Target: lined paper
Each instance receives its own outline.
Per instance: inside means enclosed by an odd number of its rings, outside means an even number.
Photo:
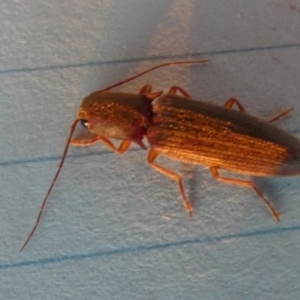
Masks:
[[[243,299],[296,299],[299,294],[299,215],[300,209],[299,178],[260,178],[254,179],[265,195],[281,213],[282,223],[277,225],[253,191],[213,181],[207,169],[200,167],[191,168],[192,176],[185,180],[186,191],[194,207],[194,216],[190,221],[183,208],[176,183],[155,172],[146,163],[146,152],[133,145],[125,155],[117,156],[100,143],[90,147],[71,148],[63,170],[49,200],[39,227],[26,249],[20,254],[19,249],[33,226],[41,203],[58,165],[71,122],[82,99],[85,95],[133,75],[149,67],[168,61],[198,59],[210,59],[210,64],[161,69],[120,87],[120,91],[135,92],[147,83],[151,83],[154,90],[166,90],[173,85],[179,85],[189,91],[194,98],[222,105],[230,97],[239,98],[250,114],[269,119],[289,108],[294,108],[293,113],[275,124],[300,138],[299,100],[300,54],[299,26],[300,3],[270,0],[238,1],[155,0],[101,1],[30,1],[23,2],[13,1],[0,3],[1,46],[0,55],[1,172],[0,247],[0,299]],[[183,174],[184,166],[161,157],[160,164]]]

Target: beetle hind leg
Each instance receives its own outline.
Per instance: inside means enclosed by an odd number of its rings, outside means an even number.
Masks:
[[[182,179],[179,175],[155,163],[154,162],[158,155],[158,153],[155,149],[151,149],[148,154],[148,163],[157,171],[172,179],[176,181],[179,185],[180,192],[182,197],[184,206],[190,217],[192,217],[192,207],[187,198],[185,195]]]
[[[293,108],[289,109],[284,111],[280,114],[269,121],[271,123],[275,121],[276,121],[282,117],[287,116],[290,112],[294,110]]]
[[[269,210],[271,214],[276,221],[280,222],[280,218],[279,214],[276,210],[271,204],[263,195],[260,191],[252,181],[241,180],[232,178],[221,177],[218,172],[219,168],[217,167],[211,167],[210,170],[212,174],[213,177],[218,180],[229,184],[233,184],[252,188],[267,207]]]
[[[245,108],[244,107],[240,102],[240,101],[234,98],[230,98],[225,102],[224,107],[231,109],[234,104],[236,104],[241,112],[246,112]],[[293,109],[294,108],[292,108],[284,111],[277,116],[273,118],[270,120],[268,121],[271,123],[276,121],[283,117],[288,115]]]

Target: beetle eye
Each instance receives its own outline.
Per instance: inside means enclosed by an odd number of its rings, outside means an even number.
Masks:
[[[89,127],[88,126],[88,121],[86,120],[80,120],[81,125],[85,128]]]

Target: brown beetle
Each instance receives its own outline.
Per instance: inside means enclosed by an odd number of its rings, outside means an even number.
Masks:
[[[162,91],[152,93],[152,89],[151,85],[145,85],[138,94],[120,93],[114,93],[110,92],[111,89],[133,80],[149,72],[159,68],[172,65],[193,64],[200,64],[208,62],[207,60],[201,60],[197,61],[187,61],[169,62],[155,66],[127,79],[119,82],[99,91],[95,92],[84,98],[76,116],[76,119],[72,122],[69,136],[66,143],[62,158],[58,167],[57,171],[47,192],[44,199],[34,226],[27,239],[19,251],[21,251],[25,248],[35,231],[40,221],[45,206],[52,189],[58,177],[65,160],[68,150],[70,144],[77,146],[86,146],[101,141],[109,148],[119,154],[124,153],[129,147],[132,141],[136,143],[142,148],[146,149],[142,141],[152,121],[153,114],[151,102],[162,94]],[[72,138],[76,125],[80,122],[88,131],[74,138]],[[122,140],[121,145],[117,148],[111,143],[110,138]]]
[[[178,182],[184,205],[191,217],[192,208],[185,194],[182,179],[179,175],[153,162],[161,154],[175,160],[191,164],[208,166],[214,178],[227,183],[245,186],[252,188],[267,206],[275,219],[280,222],[279,214],[262,194],[252,181],[223,177],[219,175],[219,169],[255,176],[292,176],[300,174],[300,140],[271,124],[281,117],[288,114],[291,110],[286,110],[268,123],[246,113],[244,108],[237,99],[232,98],[228,100],[223,107],[191,99],[190,95],[180,87],[174,85],[167,94],[162,95],[162,91],[152,93],[151,85],[145,85],[138,94],[118,93],[108,92],[113,88],[132,80],[148,72],[164,66],[181,64],[204,63],[208,61],[188,61],[162,64],[99,91],[91,94],[84,99],[71,126],[70,134],[68,139],[56,174],[42,204],[36,223],[20,251],[22,251],[36,230],[49,195],[56,181],[65,159],[70,144],[86,146],[101,140],[109,148],[119,154],[124,153],[133,141],[145,150],[142,140],[146,135],[151,148],[148,154],[148,163],[156,170]],[[78,121],[88,130],[72,139],[73,133]],[[110,138],[123,140],[117,149],[111,142]],[[230,109],[235,103],[240,111]],[[175,95],[179,91],[183,96]]]

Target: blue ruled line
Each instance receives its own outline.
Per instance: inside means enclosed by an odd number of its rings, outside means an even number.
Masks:
[[[117,255],[136,254],[145,253],[151,251],[169,249],[167,248],[179,247],[187,245],[192,245],[210,243],[217,243],[234,239],[243,238],[248,238],[256,236],[261,236],[273,234],[282,234],[288,232],[294,232],[300,230],[300,225],[295,226],[268,228],[237,233],[219,236],[212,236],[195,239],[176,241],[165,243],[160,243],[151,245],[143,245],[132,247],[127,247],[115,249],[103,250],[98,250],[98,251],[82,253],[70,255],[64,255],[56,256],[34,260],[30,260],[17,262],[9,264],[0,264],[0,271],[5,269],[20,268],[28,266],[36,266],[59,263],[70,261],[77,261],[87,259],[92,259]]]
[[[17,73],[25,72],[48,71],[58,69],[77,68],[82,67],[104,65],[127,63],[133,63],[147,61],[155,61],[169,59],[167,60],[185,59],[190,58],[211,56],[233,54],[238,53],[257,52],[275,50],[279,50],[293,48],[300,48],[300,43],[293,44],[286,44],[257,47],[243,48],[235,49],[215,50],[199,52],[194,52],[175,55],[168,55],[152,56],[142,57],[127,59],[116,60],[100,61],[96,60],[94,61],[70,64],[51,65],[47,66],[26,67],[20,68],[10,69],[6,69],[0,70],[0,74]]]
[[[17,165],[21,165],[25,164],[36,163],[47,162],[61,160],[62,156],[62,154],[58,155],[49,156],[32,158],[15,160],[2,161],[2,163],[0,160],[0,167],[9,167]],[[68,160],[72,158],[91,157],[95,156],[110,155],[115,155],[115,153],[110,150],[106,150],[92,151],[87,152],[89,153],[72,154],[68,154]],[[135,148],[131,149],[128,149],[127,152],[128,153],[132,152],[143,151],[143,149],[139,148]]]

